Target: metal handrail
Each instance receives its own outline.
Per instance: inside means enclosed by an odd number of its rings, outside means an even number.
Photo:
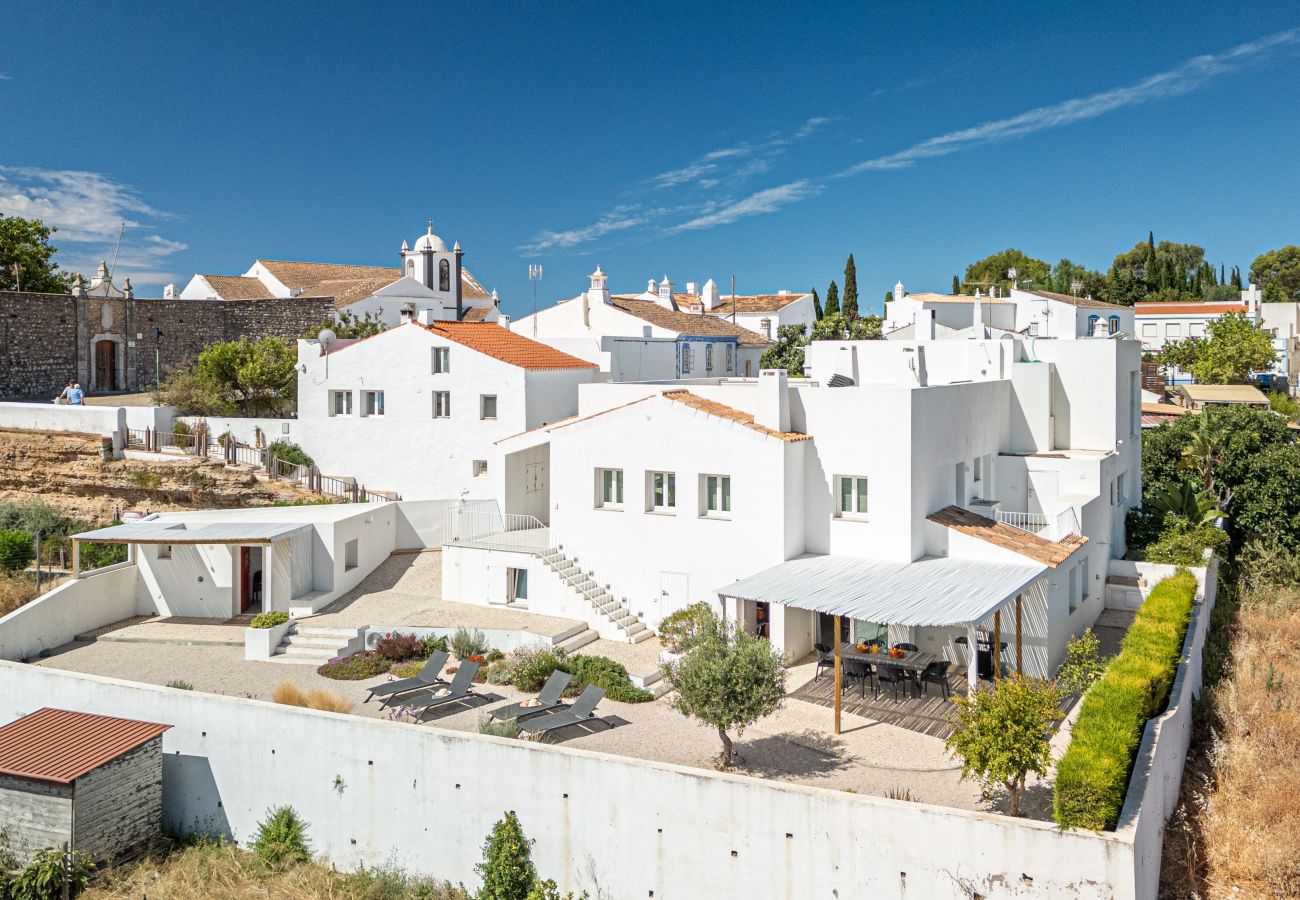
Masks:
[[[550,530],[533,515],[503,514],[493,509],[470,509],[462,507],[454,507],[443,511],[443,526],[444,542],[489,549],[524,552],[539,556],[551,547]]]

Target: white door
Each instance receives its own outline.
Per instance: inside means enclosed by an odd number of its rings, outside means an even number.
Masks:
[[[660,595],[658,599],[658,608],[656,612],[656,621],[661,620],[672,613],[689,605],[689,577],[686,573],[666,572],[661,572]]]
[[[1027,474],[1027,512],[1031,513],[1044,514],[1049,509],[1055,511],[1058,492],[1058,473],[1054,471],[1037,471],[1029,470]]]
[[[548,495],[546,487],[546,468],[544,463],[530,463],[525,466],[524,491],[524,506],[525,514],[535,516],[544,524],[548,522],[547,512],[548,500]]]

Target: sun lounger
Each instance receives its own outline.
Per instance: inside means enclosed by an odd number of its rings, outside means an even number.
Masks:
[[[474,678],[480,667],[479,663],[466,661],[460,663],[452,681],[448,687],[422,691],[405,697],[401,701],[403,706],[420,710],[417,718],[421,717],[431,709],[448,703],[460,701],[474,694],[472,687]]]
[[[556,669],[550,676],[542,689],[534,700],[516,702],[492,711],[491,718],[499,720],[515,719],[521,722],[529,717],[553,710],[564,705],[561,698],[564,691],[572,677],[569,673]]]
[[[421,689],[430,689],[440,684],[445,683],[440,674],[449,657],[447,652],[435,651],[416,676],[379,684],[370,688],[365,702],[374,697],[391,698],[399,694]],[[388,701],[386,698],[382,705],[386,705]]]
[[[560,710],[527,722],[524,729],[531,737],[540,738],[548,733],[564,727],[589,721],[595,718],[594,710],[605,694],[604,690],[593,685],[588,685],[580,696],[570,705]]]

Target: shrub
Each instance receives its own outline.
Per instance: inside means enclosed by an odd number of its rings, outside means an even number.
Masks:
[[[384,635],[375,643],[374,652],[392,662],[401,662],[415,658],[420,655],[422,648],[421,640],[413,634],[393,632]]]
[[[483,862],[474,867],[484,882],[478,896],[479,900],[526,900],[536,880],[536,871],[531,859],[532,841],[526,838],[515,813],[509,810],[504,818],[495,824],[483,848]]]
[[[0,571],[11,572],[23,570],[34,558],[34,547],[32,534],[22,531],[0,531]]]
[[[73,851],[66,856],[60,849],[44,848],[35,852],[26,865],[13,879],[7,890],[8,895],[17,900],[53,900],[65,896],[75,897],[82,893],[89,884],[93,865],[89,854]],[[66,895],[62,894],[66,871],[70,891]],[[7,887],[0,881],[0,889]]]
[[[282,440],[277,440],[269,445],[268,449],[273,457],[288,463],[303,466],[310,466],[314,464],[313,460],[298,444]]]
[[[436,636],[431,633],[420,638],[421,649],[419,654],[426,659],[432,656],[434,652],[450,652],[450,648],[448,640],[445,636]]]
[[[277,703],[287,705],[302,707],[307,707],[308,703],[305,693],[295,685],[289,682],[283,682],[272,691],[272,700]]]
[[[472,656],[484,655],[488,650],[489,645],[483,632],[477,629],[471,632],[459,627],[452,637],[450,642],[451,650],[459,660],[465,660]]]
[[[487,652],[486,657],[487,662],[494,663],[502,660],[505,658],[505,654],[499,649],[493,648]]]
[[[325,663],[317,669],[318,674],[336,680],[363,680],[385,673],[393,662],[373,651],[364,651],[347,657],[337,658]]]
[[[36,579],[22,574],[11,575],[0,572],[0,617],[26,604],[38,596]]]
[[[1171,517],[1158,539],[1147,546],[1144,555],[1145,560],[1149,562],[1186,566],[1200,566],[1204,565],[1203,552],[1207,547],[1222,557],[1230,541],[1227,533],[1211,524],[1193,525],[1181,519]]]
[[[484,674],[484,679],[488,684],[499,685],[512,684],[515,676],[513,667],[507,660],[502,660],[490,665]]]
[[[182,690],[193,690],[193,684],[187,681],[176,679],[166,682],[166,687]]]
[[[661,621],[659,628],[659,633],[670,652],[680,654],[686,652],[698,632],[710,622],[714,615],[708,603],[700,602],[678,610]]]
[[[427,660],[423,659],[414,659],[403,662],[393,664],[389,669],[389,674],[398,679],[413,678],[421,672]]]
[[[289,619],[288,613],[283,611],[272,611],[259,614],[253,617],[248,627],[258,629],[269,629],[286,623]]]
[[[106,543],[88,542],[82,544],[80,550],[80,563],[83,571],[88,571],[123,562],[127,559],[127,545],[123,543]]]
[[[531,693],[539,691],[549,677],[557,668],[564,669],[564,653],[559,650],[542,649],[542,650],[531,649],[518,652],[514,670],[513,686],[520,691]]]
[[[331,692],[319,689],[315,689],[307,692],[306,696],[307,706],[312,709],[342,713],[350,713],[354,706],[353,702],[342,696]]]
[[[1165,707],[1178,663],[1197,588],[1195,576],[1182,570],[1157,584],[1137,613],[1117,655],[1085,696],[1067,751],[1057,766],[1053,801],[1055,821],[1061,828],[1080,827],[1096,830],[1113,829],[1117,823],[1145,723]]]
[[[510,719],[499,721],[493,719],[489,714],[480,718],[478,733],[510,738],[515,738],[519,736],[520,727],[517,719]]]
[[[1063,689],[1070,693],[1084,694],[1105,670],[1105,665],[1100,659],[1099,653],[1100,641],[1090,627],[1078,638],[1066,643],[1066,657],[1057,674],[1057,680]]]
[[[573,676],[565,693],[574,697],[590,684],[605,689],[606,697],[617,702],[638,703],[652,701],[653,697],[650,693],[633,685],[624,666],[617,662],[604,657],[578,654],[565,660],[562,668]]]
[[[307,826],[291,806],[283,806],[269,810],[267,818],[260,823],[251,848],[266,865],[276,867],[286,864],[310,862],[310,852],[306,834]]]

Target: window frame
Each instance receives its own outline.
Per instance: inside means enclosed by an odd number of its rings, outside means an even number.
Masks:
[[[646,472],[646,511],[653,514],[666,515],[675,515],[677,510],[676,495],[676,472],[661,470],[652,470]],[[661,492],[666,502],[662,504],[657,503],[657,497]]]
[[[337,417],[350,418],[353,414],[352,390],[331,390],[329,393],[329,417]],[[339,412],[340,400],[345,400],[341,405],[346,408]]]
[[[431,374],[448,374],[450,371],[450,347],[435,347],[432,348],[432,355]]]
[[[446,258],[439,261],[439,291],[444,292],[451,292],[451,284],[450,263]]]
[[[476,478],[484,476],[488,474],[488,461],[484,459],[474,459],[472,462],[472,477]]]
[[[732,517],[734,507],[732,501],[731,476],[718,473],[704,473],[699,476],[700,498],[700,517],[726,520]],[[710,483],[716,480],[716,486]]]
[[[432,418],[437,419],[451,419],[451,391],[432,391],[432,397],[433,408],[432,411]]]
[[[361,405],[360,416],[367,418],[384,416],[384,390],[361,390]],[[372,401],[374,401],[375,411],[368,411]]]
[[[870,502],[869,477],[858,475],[835,475],[833,480],[835,511],[835,518],[853,521],[865,521],[869,519]],[[845,496],[844,491],[845,484],[849,487],[848,499],[851,509],[844,509]],[[865,510],[859,510],[860,506],[865,506]]]
[[[624,470],[620,468],[602,467],[597,467],[595,471],[595,508],[600,509],[623,511],[624,507],[625,493]],[[610,499],[607,499],[607,482],[609,490]]]
[[[498,417],[498,395],[494,395],[480,394],[480,420],[496,420]],[[492,408],[492,415],[487,415],[487,405],[490,400]]]

